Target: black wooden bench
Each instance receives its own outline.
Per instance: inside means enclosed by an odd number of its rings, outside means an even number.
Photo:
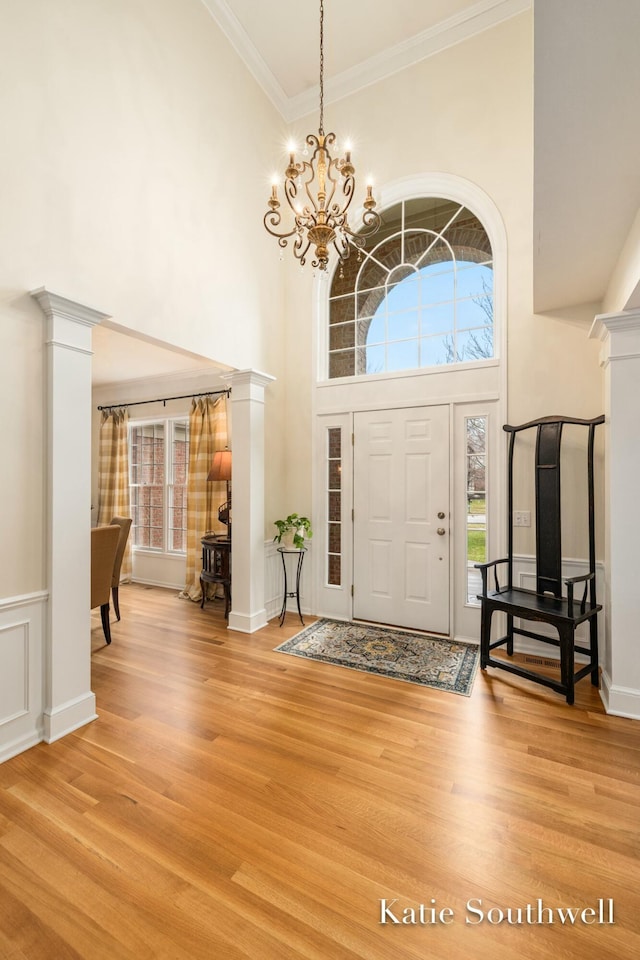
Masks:
[[[509,434],[508,469],[508,557],[476,565],[482,576],[481,611],[481,669],[496,667],[549,687],[565,695],[568,704],[574,703],[574,684],[590,673],[592,685],[599,684],[597,614],[603,608],[596,601],[594,495],[594,450],[595,428],[604,422],[604,416],[589,420],[558,416],[539,419],[517,426],[505,425],[503,429]],[[565,579],[562,575],[562,560],[560,458],[563,426],[568,424],[588,427],[587,456],[589,573]],[[537,430],[535,452],[536,581],[536,590],[529,590],[513,584],[514,503],[513,480],[515,440],[519,433],[531,429]],[[497,659],[491,656],[491,650],[505,645],[509,659],[514,653],[514,634],[560,647],[560,680],[530,670],[506,658]],[[547,623],[557,630],[558,639],[513,624],[515,619]],[[490,641],[493,612],[506,613],[506,634],[495,641]],[[575,632],[578,625],[586,621],[589,625],[589,646],[576,643]],[[588,663],[575,671],[575,653],[586,655]],[[501,587],[498,569],[506,564],[506,581]],[[575,598],[575,587],[583,585],[581,597]]]

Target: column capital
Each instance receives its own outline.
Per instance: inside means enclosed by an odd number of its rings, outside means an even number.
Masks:
[[[640,356],[640,309],[597,315],[594,320],[588,337],[601,341],[601,363],[604,367],[612,360],[637,360]]]
[[[111,319],[109,315],[55,293],[43,286],[30,291],[30,295],[37,301],[46,317],[50,319],[59,317],[92,327],[107,319]]]
[[[605,340],[609,335],[620,332],[640,331],[640,309],[618,312],[616,313],[600,314],[595,317],[588,336],[592,339]]]
[[[277,379],[273,376],[253,369],[244,369],[222,374],[221,379],[233,388],[246,385],[253,386],[261,386],[264,388]]]

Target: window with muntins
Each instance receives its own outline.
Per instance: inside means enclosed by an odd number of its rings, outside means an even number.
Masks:
[[[130,493],[133,524],[131,535],[133,546],[161,552],[185,554],[186,548],[186,503],[189,450],[189,425],[186,419],[169,419],[154,422],[130,423],[129,431]]]
[[[342,516],[342,430],[338,426],[327,429],[327,514],[328,518],[327,529],[327,583],[334,586],[340,586],[342,575],[342,526],[341,522]]]
[[[462,204],[444,198],[424,198],[402,201],[382,213],[383,224],[372,247],[350,257],[332,278],[329,308],[329,378],[362,376],[492,359],[494,355],[493,264],[490,240],[479,218]]]

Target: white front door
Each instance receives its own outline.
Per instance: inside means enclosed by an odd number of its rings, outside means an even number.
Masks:
[[[440,633],[449,634],[449,407],[436,406],[354,413],[354,618]]]

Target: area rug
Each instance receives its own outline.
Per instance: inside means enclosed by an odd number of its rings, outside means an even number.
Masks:
[[[320,619],[277,647],[274,651],[332,664],[467,696],[470,695],[478,663],[479,648],[472,644],[452,641],[414,632],[357,623]]]

